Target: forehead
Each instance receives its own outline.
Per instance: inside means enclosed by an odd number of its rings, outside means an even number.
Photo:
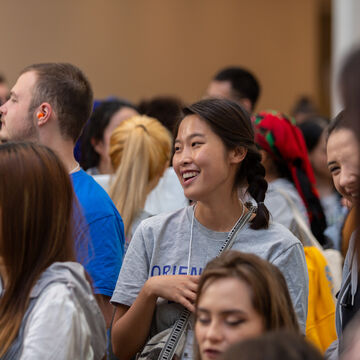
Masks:
[[[213,80],[209,85],[208,89],[207,90],[207,94],[209,97],[218,98],[225,98],[229,99],[232,98],[231,93],[232,89],[230,81],[221,81]]]
[[[180,123],[176,139],[184,139],[195,134],[208,135],[213,134],[215,135],[210,127],[205,120],[204,120],[197,115],[193,114],[191,115],[187,115]]]
[[[199,307],[205,307],[211,309],[222,311],[228,308],[249,309],[253,307],[251,299],[251,290],[247,283],[237,278],[221,278],[211,282],[203,288],[199,301]]]
[[[356,136],[353,131],[348,129],[344,128],[337,130],[333,131],[329,137],[327,143],[327,152],[328,156],[332,156],[341,157],[345,154],[349,152],[353,153],[359,151],[359,145]]]
[[[13,88],[12,87],[12,92],[16,94],[17,95],[21,96],[22,94],[31,93],[36,83],[37,77],[36,73],[34,71],[30,71],[20,75],[20,76],[17,80]]]

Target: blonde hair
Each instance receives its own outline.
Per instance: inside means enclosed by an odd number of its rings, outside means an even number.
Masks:
[[[113,131],[110,141],[110,154],[111,162],[115,172],[111,185],[109,194],[123,218],[125,229],[125,236],[131,237],[131,227],[134,220],[144,206],[147,195],[157,184],[170,159],[172,144],[172,138],[170,132],[156,119],[145,116],[136,115],[124,121]]]

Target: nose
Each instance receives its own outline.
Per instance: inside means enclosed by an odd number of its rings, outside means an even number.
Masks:
[[[1,119],[1,115],[6,113],[6,107],[5,106],[6,102],[4,103],[0,106],[0,117]]]
[[[177,165],[181,166],[189,164],[192,162],[192,156],[191,151],[186,145],[179,153],[175,153],[174,157],[174,161],[178,164]]]
[[[220,342],[222,340],[223,334],[219,322],[214,319],[211,322],[208,326],[207,328],[206,337],[209,342],[214,343]]]
[[[352,189],[354,184],[355,184],[356,180],[355,176],[354,176],[345,168],[343,168],[340,174],[339,179],[339,184],[342,188],[346,190],[348,189]]]

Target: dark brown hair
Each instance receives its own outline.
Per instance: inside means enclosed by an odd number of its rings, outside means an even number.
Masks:
[[[74,254],[72,232],[72,217],[73,195],[72,185],[68,174],[58,157],[49,149],[44,146],[30,143],[5,143],[0,146],[0,210],[0,253],[7,279],[6,290],[0,300],[0,356],[5,353],[16,336],[28,304],[30,292],[42,272],[55,261],[74,261]]]
[[[261,156],[254,142],[254,133],[249,115],[240,105],[232,101],[224,99],[205,99],[186,107],[183,111],[185,117],[193,114],[197,115],[209,125],[214,133],[219,136],[225,146],[229,151],[239,147],[244,147],[247,151],[245,158],[239,166],[236,175],[234,185],[234,191],[242,186],[247,185],[247,191],[258,204],[256,215],[251,223],[251,228],[256,229],[268,228],[269,214],[268,210],[264,204],[264,200],[268,185],[265,179],[265,170],[261,162]],[[181,122],[180,120],[175,129],[175,138]]]
[[[196,307],[197,307],[203,291],[209,284],[216,280],[224,278],[236,278],[246,283],[251,290],[252,296],[252,304],[255,310],[264,319],[264,329],[267,331],[285,328],[296,332],[300,331],[296,316],[284,277],[278,268],[270,263],[253,254],[244,253],[237,251],[225,251],[222,255],[209,262],[201,275],[197,292]]]
[[[258,337],[247,339],[229,347],[223,355],[221,360],[264,360],[262,359],[273,360],[283,359],[290,360],[320,360],[324,359],[318,349],[310,343],[304,339],[302,335],[284,331],[266,333]]]
[[[75,143],[80,135],[83,128],[90,116],[92,110],[93,94],[90,83],[81,70],[72,64],[66,63],[43,63],[31,65],[22,70],[21,74],[29,72],[35,72],[37,76],[36,84],[29,110],[31,113],[43,102],[48,102],[53,108],[58,120],[60,130],[63,137],[70,139]]]

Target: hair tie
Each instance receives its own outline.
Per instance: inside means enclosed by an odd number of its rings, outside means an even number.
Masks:
[[[148,131],[146,127],[142,124],[138,124],[134,127],[141,127],[147,134],[148,132]]]
[[[263,200],[262,202],[259,202],[256,204],[261,205],[259,204],[264,204]]]

